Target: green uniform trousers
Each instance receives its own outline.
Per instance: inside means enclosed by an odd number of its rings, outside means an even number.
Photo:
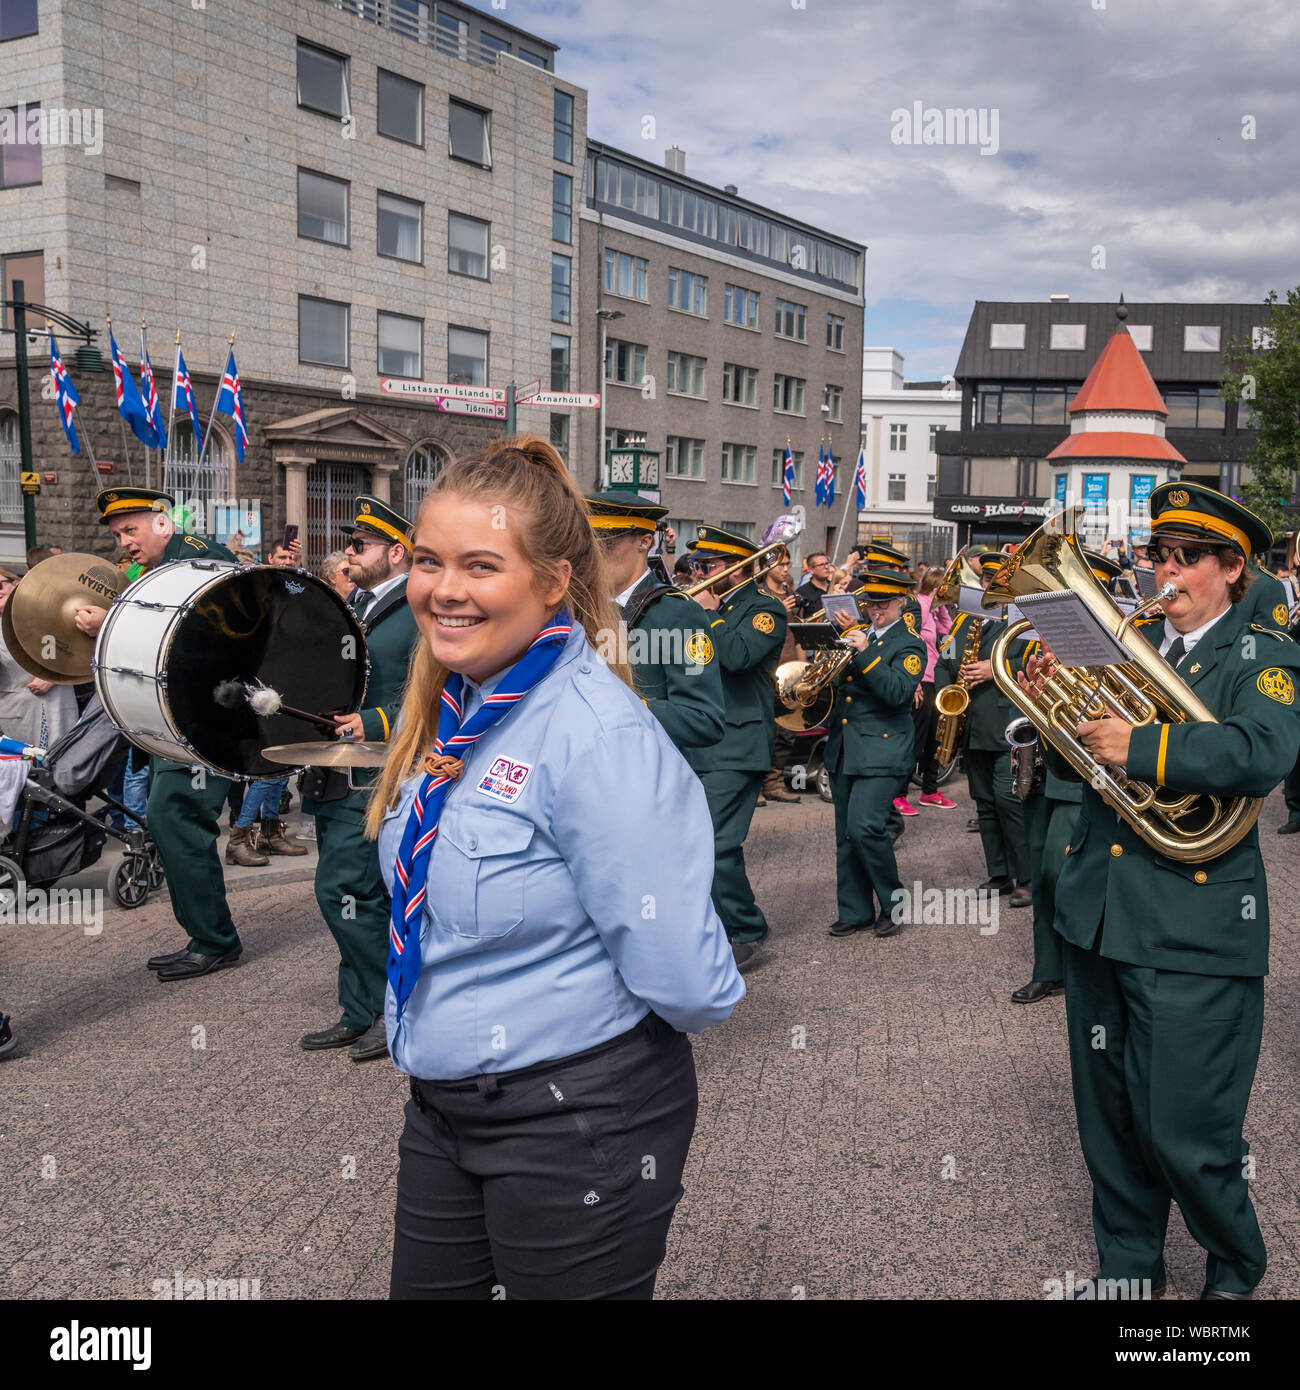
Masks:
[[[1082,1151],[1094,1186],[1093,1219],[1102,1277],[1164,1280],[1163,1247],[1171,1198],[1177,1202],[1189,1231],[1207,1253],[1206,1284],[1231,1292],[1250,1291],[1265,1273],[1266,1252],[1250,1197],[1246,1171],[1248,1150],[1242,1129],[1260,1049],[1264,979],[1173,972],[1121,963],[1063,940],[1065,992],[1074,1097]]]
[[[189,934],[188,950],[206,955],[223,954],[241,945],[230,913],[218,845],[219,818],[231,786],[231,780],[204,773],[199,788],[192,781],[201,774],[154,757],[146,813],[150,832],[158,849],[175,919]]]
[[[1055,913],[1055,884],[1064,862],[1072,829],[1080,809],[1079,802],[1058,800],[1039,793],[1022,802],[1032,880],[1033,936],[1033,981],[1056,982],[1062,979],[1062,939],[1053,928]]]
[[[364,836],[365,792],[336,802],[318,803],[315,812],[318,853],[314,884],[318,907],[339,949],[338,996],[343,1023],[350,1028],[367,1028],[384,1012],[390,907],[390,897],[379,865],[377,844]]]
[[[835,812],[837,887],[837,911],[840,922],[862,925],[873,923],[880,911],[889,915],[895,904],[894,892],[902,888],[892,840],[887,827],[893,799],[898,793],[898,775],[858,776],[830,773]]]
[[[698,774],[705,791],[714,830],[715,869],[711,894],[714,906],[726,929],[729,939],[734,942],[756,942],[768,934],[768,924],[757,904],[746,873],[742,850],[766,773],[716,769]]]
[[[967,749],[965,759],[970,793],[976,804],[980,835],[990,878],[1012,877],[1019,883],[1029,883],[1030,870],[1022,802],[1013,794],[1009,747],[1004,753]]]

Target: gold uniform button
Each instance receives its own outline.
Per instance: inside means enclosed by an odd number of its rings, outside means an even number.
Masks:
[[[884,733],[883,732],[882,737],[887,739],[889,737],[888,733]]]
[[[1111,846],[1110,852],[1112,856],[1117,858],[1122,856],[1124,852],[1123,846],[1117,843]]]
[[[1204,884],[1208,881],[1208,876],[1204,870],[1198,871],[1194,874],[1194,879],[1197,884]]]
[[[842,722],[842,725],[847,725],[848,721],[847,718],[843,718],[841,722]]]
[[[851,696],[847,696],[845,697],[846,703],[850,703],[852,702],[852,698]]]

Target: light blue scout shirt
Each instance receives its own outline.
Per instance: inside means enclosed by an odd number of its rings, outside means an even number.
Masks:
[[[712,906],[713,831],[703,787],[644,704],[597,658],[576,621],[572,634],[548,675],[470,748],[464,772],[446,795],[427,873],[427,894],[420,927],[423,968],[398,1024],[393,990],[387,989],[386,1020],[391,1054],[400,1070],[418,1078],[443,1081],[514,1070],[588,1049],[631,1029],[651,1008],[679,1031],[698,1032],[727,1018],[745,993],[723,925]],[[399,805],[386,817],[379,840],[380,866],[389,884],[419,776],[403,784]],[[462,714],[467,720],[500,677],[478,686],[465,682]]]

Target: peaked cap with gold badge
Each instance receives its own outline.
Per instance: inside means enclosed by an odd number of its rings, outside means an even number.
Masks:
[[[125,486],[103,490],[96,496],[96,505],[100,513],[100,525],[107,524],[112,518],[132,512],[145,511],[158,512],[170,515],[175,505],[175,498],[163,491],[141,487]]]
[[[1154,489],[1149,500],[1151,519],[1151,542],[1184,540],[1233,547],[1248,560],[1267,551],[1273,543],[1272,530],[1250,510],[1218,491],[1193,482],[1179,481],[1164,484]]]
[[[409,552],[412,547],[413,524],[387,503],[371,495],[359,495],[356,500],[356,517],[353,523],[342,528],[350,535],[357,529],[367,531],[391,544],[400,544]]]
[[[625,491],[609,490],[584,497],[590,515],[591,525],[601,539],[612,539],[633,534],[654,535],[661,520],[668,514],[670,508]]]

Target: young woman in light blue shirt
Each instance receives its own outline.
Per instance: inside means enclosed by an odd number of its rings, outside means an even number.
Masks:
[[[602,664],[595,651],[618,623],[587,511],[558,454],[544,441],[524,437],[449,464],[417,515],[408,597],[421,633],[391,754],[375,792],[368,823],[393,892],[386,1016],[390,1053],[412,1082],[401,1145],[392,1286],[394,1298],[650,1298],[662,1259],[696,1115],[696,1080],[688,1034],[726,1019],[745,991],[711,900],[712,832],[703,788],[619,670]]]

